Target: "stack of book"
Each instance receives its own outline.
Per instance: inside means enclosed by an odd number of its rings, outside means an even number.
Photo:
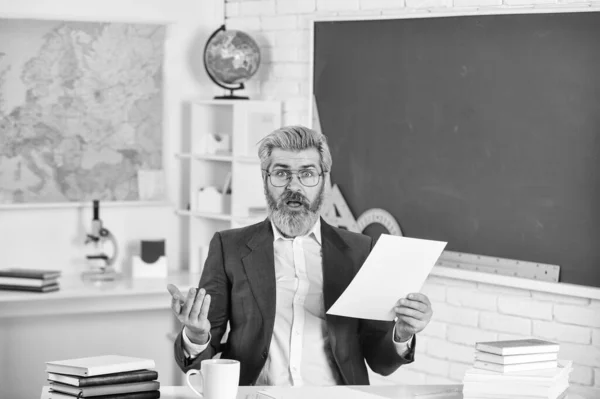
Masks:
[[[160,397],[158,374],[155,370],[155,362],[151,359],[115,355],[99,356],[46,362],[46,369],[48,376],[50,391],[50,398],[55,399],[91,398],[98,399],[155,399]]]
[[[572,361],[558,360],[559,345],[553,342],[536,339],[520,339],[503,341],[481,342],[476,343],[475,360],[473,366],[466,371],[463,380],[463,399],[480,398],[512,398],[538,398],[555,399],[566,396],[566,391],[569,385],[569,375],[572,369]]]
[[[29,269],[25,268],[10,268],[6,269],[0,269],[0,290],[9,290],[37,292],[51,292],[59,290],[59,286],[58,279],[61,275],[61,271],[55,270]]]

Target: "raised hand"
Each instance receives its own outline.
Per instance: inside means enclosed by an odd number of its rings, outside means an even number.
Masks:
[[[176,286],[172,284],[168,284],[167,289],[172,296],[171,307],[177,318],[186,328],[186,333],[188,337],[193,343],[200,344],[206,344],[209,340],[211,325],[208,319],[208,313],[211,301],[211,297],[202,287],[199,291],[195,288],[190,288],[187,295],[183,295]]]
[[[395,337],[397,341],[405,341],[409,339],[415,334],[423,330],[427,325],[431,319],[433,313],[429,299],[426,295],[419,293],[412,293],[407,295],[407,298],[400,299],[394,309],[397,317],[396,324]]]

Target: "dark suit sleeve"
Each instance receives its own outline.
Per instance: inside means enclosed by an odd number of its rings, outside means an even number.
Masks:
[[[190,359],[186,358],[183,348],[183,344],[182,331],[180,331],[175,341],[174,348],[175,360],[184,373],[191,369],[200,369],[200,362],[205,359],[209,359],[221,351],[221,340],[226,330],[229,317],[229,307],[231,287],[230,282],[225,271],[223,251],[223,246],[220,233],[216,233],[211,240],[208,254],[200,280],[198,288],[204,288],[207,293],[211,295],[211,303],[209,311],[208,318],[211,324],[211,340],[208,347],[194,359]]]
[[[398,354],[393,339],[393,332],[394,322],[368,320],[360,319],[360,337],[363,354],[367,363],[372,370],[377,373],[384,376],[390,375],[394,372],[403,364],[413,363],[416,344],[416,337],[413,337],[409,350],[403,357]],[[371,250],[375,244],[374,240],[371,240]]]
[[[397,352],[393,339],[393,330],[394,322],[377,321],[369,320],[361,320],[360,333],[363,354],[370,368],[375,372],[384,376],[390,375],[402,365],[414,362],[414,354],[416,346],[416,335],[412,340],[409,351],[402,358]]]

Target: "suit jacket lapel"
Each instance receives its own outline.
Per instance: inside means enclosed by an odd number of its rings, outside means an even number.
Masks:
[[[321,226],[323,258],[323,287],[324,303],[326,312],[333,305],[353,279],[354,272],[351,266],[353,263],[350,258],[348,252],[349,248],[347,244],[332,227],[321,219]],[[343,320],[340,316],[326,314],[326,318],[328,327],[330,342],[334,355],[336,354],[337,339],[337,327]]]
[[[323,289],[325,310],[328,310],[335,302],[347,287],[354,276],[354,272],[350,266],[352,263],[347,253],[348,245],[331,226],[326,223],[325,221],[321,220],[321,230],[323,246],[322,248],[323,254]]]
[[[242,263],[244,267],[252,293],[255,298],[265,322],[269,321],[274,322],[275,314],[276,282],[275,278],[273,236],[269,219],[266,219],[256,232],[246,244],[249,251],[245,256],[242,256]]]

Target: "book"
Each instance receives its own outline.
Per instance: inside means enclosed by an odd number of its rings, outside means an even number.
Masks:
[[[38,292],[53,292],[59,290],[59,283],[53,283],[53,284],[37,287],[26,286],[12,285],[0,284],[0,290],[11,291],[15,291]]]
[[[39,287],[49,285],[57,282],[58,277],[46,279],[21,278],[16,277],[0,277],[0,285],[26,286],[31,287]]]
[[[485,362],[500,364],[515,364],[545,361],[558,360],[558,352],[546,353],[533,354],[517,355],[506,355],[506,356],[489,353],[481,352],[475,352],[475,360],[479,360]]]
[[[559,344],[554,342],[537,339],[519,339],[517,340],[496,341],[482,342],[477,342],[475,347],[478,351],[502,355],[510,355],[529,354],[540,353],[559,352]]]
[[[154,360],[149,359],[115,355],[103,355],[98,356],[46,362],[46,371],[54,373],[88,377],[122,372],[156,368]]]
[[[9,285],[15,285],[27,287],[42,287],[46,285],[54,284],[58,282],[58,277],[51,278],[47,279],[30,278],[12,277],[0,277],[0,285],[4,284]]]
[[[47,279],[60,277],[62,271],[56,270],[33,269],[23,268],[7,268],[3,269],[0,269],[0,277],[15,277],[19,278],[40,279]]]
[[[557,361],[534,362],[530,363],[512,364],[507,364],[507,365],[485,362],[476,360],[472,367],[504,373],[510,372],[532,370],[544,369],[557,368]]]
[[[92,397],[95,399],[156,399],[160,398],[160,390],[155,390],[153,391],[149,391],[128,393],[109,395],[103,395]],[[50,391],[49,399],[72,399],[77,398],[77,396],[55,391]]]
[[[158,379],[158,373],[153,370],[138,370],[135,371],[116,373],[90,377],[75,376],[53,373],[48,373],[48,380],[79,387],[111,384],[150,381]]]
[[[508,382],[518,382],[522,381],[526,382],[546,384],[551,384],[556,383],[562,380],[568,381],[569,375],[573,368],[572,366],[573,362],[564,360],[558,360],[558,364],[556,368],[520,371],[511,373],[501,373],[494,371],[476,368],[472,367],[466,370],[463,379],[463,383],[484,381],[499,382],[497,381]]]
[[[114,384],[83,387],[76,387],[52,381],[50,384],[50,389],[54,391],[65,393],[79,397],[95,397],[103,395],[110,395],[127,393],[151,391],[159,390],[160,386],[159,381],[149,381],[132,383]]]

